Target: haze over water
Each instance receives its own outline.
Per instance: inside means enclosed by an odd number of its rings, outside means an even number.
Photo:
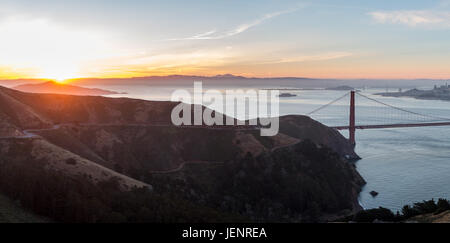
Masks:
[[[360,203],[365,208],[385,207],[396,211],[406,204],[433,198],[450,198],[450,187],[446,186],[450,184],[450,135],[450,127],[420,127],[418,128],[406,128],[363,130],[357,130],[356,137],[356,153],[363,158],[356,163],[357,169],[367,183],[360,195]],[[296,94],[296,97],[280,98],[280,115],[297,114],[303,115],[343,95],[348,91],[312,90],[302,91],[296,90],[287,92]],[[445,101],[384,97],[372,94],[386,91],[379,89],[363,90],[362,93],[385,103],[416,112],[442,117],[450,117],[450,103]],[[101,86],[101,88],[118,91],[124,91],[129,94],[115,95],[148,100],[170,100],[171,92],[178,87],[170,86]],[[389,115],[381,106],[357,96],[356,101],[356,124],[386,124],[387,120],[383,117]],[[311,116],[327,125],[348,125],[348,96],[344,99]],[[245,88],[241,87],[206,87],[220,90]],[[374,198],[368,193],[373,190],[379,192],[378,196]],[[342,131],[343,136],[348,137],[348,131]],[[192,86],[186,86],[185,89],[192,89]]]

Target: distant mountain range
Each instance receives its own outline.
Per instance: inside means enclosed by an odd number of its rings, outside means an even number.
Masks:
[[[94,96],[109,95],[114,94],[118,94],[117,92],[106,90],[95,88],[86,88],[78,86],[66,84],[61,84],[51,81],[46,81],[48,82],[27,84],[19,85],[12,88],[23,92],[38,93],[45,93],[62,94],[75,95]]]
[[[372,87],[373,88],[412,88],[437,85],[443,85],[449,80],[413,79],[321,79],[302,77],[270,77],[264,78],[239,76],[231,74],[225,74],[221,75],[209,76],[185,75],[151,76],[144,77],[122,78],[84,78],[68,80],[71,84],[90,86],[88,85],[192,85],[192,81],[201,81],[206,85],[239,86],[269,88],[330,88],[340,86],[350,86],[356,88]],[[16,80],[0,80],[0,85],[11,87],[19,84],[44,82],[49,80],[18,79]]]
[[[308,81],[319,80],[317,79],[306,78],[300,77],[286,77],[264,78],[250,77],[238,76],[230,74],[226,74],[222,75],[208,76],[184,75],[153,76],[142,77],[126,78],[87,78],[68,80],[71,82],[79,84],[125,84],[123,83],[132,84],[180,84],[188,82],[199,81],[206,83],[222,84],[253,83],[259,84],[270,83],[274,81]]]

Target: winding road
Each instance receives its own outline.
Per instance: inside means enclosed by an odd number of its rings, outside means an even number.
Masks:
[[[218,162],[200,161],[184,161],[186,162],[182,162],[180,165],[173,169],[165,170],[161,171],[153,170],[148,172],[151,174],[165,174],[178,172],[182,170],[185,166],[185,165],[194,164],[198,164],[217,165],[222,165],[225,163],[223,162]]]
[[[35,132],[44,131],[56,130],[60,128],[62,126],[60,125],[54,125],[50,128],[36,129],[27,129],[22,131],[23,135],[11,136],[0,136],[0,139],[9,139],[18,138],[22,139],[31,138],[40,138],[40,136],[36,134],[35,133]]]
[[[153,170],[148,172],[151,174],[165,174],[178,172],[182,170],[186,165],[193,164],[198,164],[217,165],[222,165],[225,163],[223,162],[218,162],[200,161],[187,161],[183,162],[175,168],[167,170],[161,171]],[[274,147],[269,151],[273,152],[282,148],[293,146],[301,142],[301,140],[294,142],[289,144],[281,145]]]
[[[118,126],[143,127],[169,127],[189,129],[197,129],[220,130],[228,130],[232,129],[238,131],[255,131],[261,128],[254,126],[217,126],[195,125],[186,125],[176,126],[172,124],[162,123],[145,123],[123,124],[110,124],[106,123],[102,124],[88,123],[83,123],[81,124],[77,124],[77,126],[90,127],[103,127],[107,126],[111,127]],[[22,131],[23,135],[9,136],[0,136],[0,139],[24,138],[39,138],[40,136],[35,132],[56,130],[63,126],[75,125],[72,123],[65,123],[63,124],[54,125],[50,128],[36,129],[27,129]]]

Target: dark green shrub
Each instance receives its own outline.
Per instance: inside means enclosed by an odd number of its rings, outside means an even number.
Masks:
[[[363,223],[370,223],[376,220],[391,222],[396,220],[396,218],[394,214],[391,210],[385,208],[379,207],[381,208],[375,209],[364,210],[359,212],[354,216],[353,221]]]
[[[438,214],[445,211],[450,210],[450,202],[448,200],[444,199],[439,199],[437,203],[437,205],[438,209],[436,213]]]
[[[419,214],[425,214],[432,213],[436,212],[438,208],[434,200],[434,199],[426,201],[416,203],[415,202],[413,207],[417,210]]]

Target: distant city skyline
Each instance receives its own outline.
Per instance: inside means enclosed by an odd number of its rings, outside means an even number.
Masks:
[[[145,1],[141,0],[121,1],[101,1],[3,0],[0,5],[0,79],[37,78],[58,80],[80,78],[119,78],[173,75],[192,75],[211,76],[225,74],[241,75],[248,77],[293,77],[355,79],[450,79],[450,0],[418,1],[358,1],[354,0],[284,1],[263,0],[257,1],[220,0],[216,1]]]

